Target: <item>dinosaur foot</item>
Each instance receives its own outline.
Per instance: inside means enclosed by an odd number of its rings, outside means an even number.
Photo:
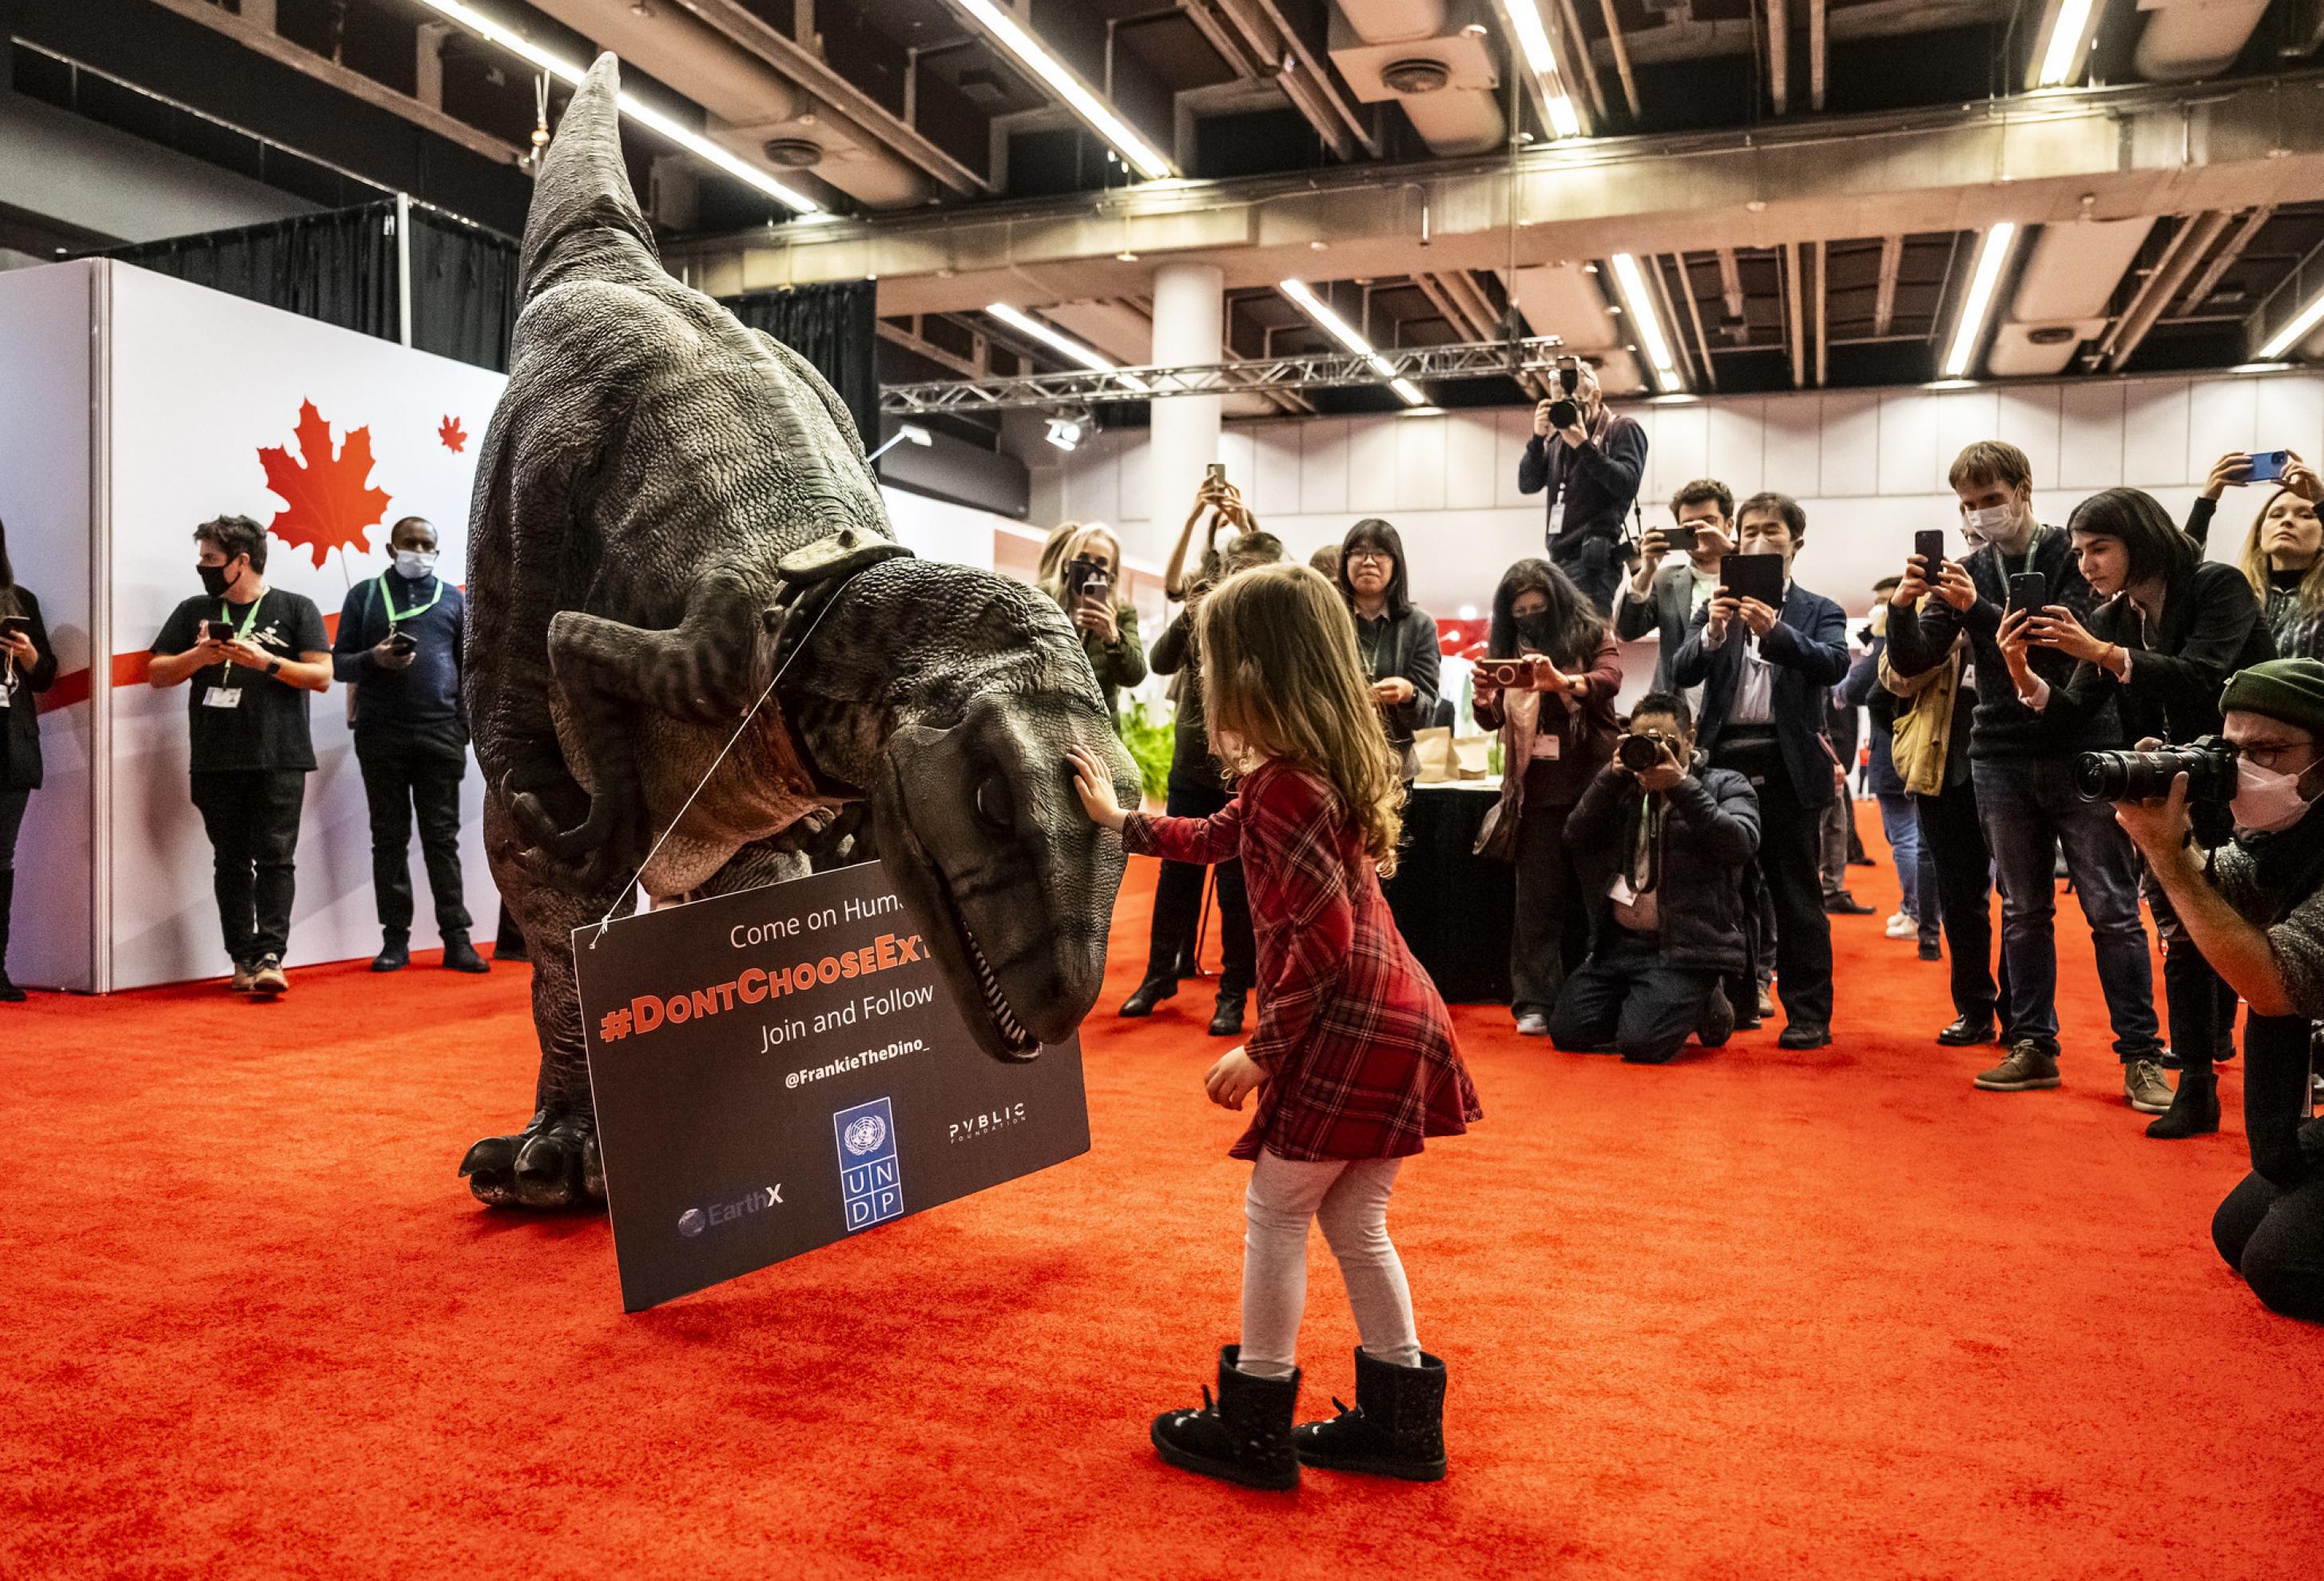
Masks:
[[[604,1202],[605,1192],[599,1145],[593,1120],[579,1115],[551,1116],[538,1113],[521,1133],[481,1139],[469,1147],[458,1172],[467,1179],[472,1194],[486,1206],[548,1209]]]

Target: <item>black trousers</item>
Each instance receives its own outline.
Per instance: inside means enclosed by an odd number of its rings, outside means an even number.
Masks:
[[[2252,1015],[2246,1018],[2244,1116],[2254,1170],[2230,1193],[2215,1214],[2211,1233],[2220,1254],[2271,1310],[2312,1322],[2324,1322],[2324,1174],[2301,1145],[2301,1131],[2318,1123],[2310,1121],[2313,1028],[2303,1019]]]
[[[465,906],[459,848],[460,790],[466,761],[464,748],[455,754],[444,743],[383,729],[356,730],[356,754],[365,790],[372,838],[373,874],[379,920],[388,933],[409,933],[415,908],[407,850],[415,817],[439,932],[466,934],[473,920]]]
[[[1656,1064],[1668,1061],[1700,1026],[1719,978],[1716,972],[1674,967],[1664,964],[1656,939],[1609,924],[1609,937],[1568,980],[1548,1022],[1551,1040],[1561,1049],[1593,1052],[1611,1048],[1629,1062]]]
[[[296,770],[231,770],[192,772],[191,800],[201,815],[214,854],[214,888],[228,958],[242,966],[285,954],[295,891],[295,860],[307,772]]]
[[[1147,976],[1174,982],[1196,973],[1195,942],[1201,917],[1204,870],[1201,865],[1164,861],[1157,880],[1151,926]],[[1222,992],[1248,992],[1256,981],[1256,951],[1246,890],[1239,860],[1216,864],[1216,890],[1222,920],[1222,969],[1219,985]],[[1222,810],[1231,799],[1224,790],[1173,774],[1168,782],[1165,810],[1173,817],[1207,818]]]
[[[1516,904],[1511,935],[1510,965],[1513,1013],[1548,1012],[1558,1003],[1569,972],[1588,953],[1589,923],[1575,865],[1563,837],[1571,805],[1536,805],[1529,799],[1521,810],[1514,864]]]
[[[1771,736],[1743,743],[1722,743],[1713,755],[1713,765],[1741,773],[1753,783],[1759,802],[1761,830],[1757,863],[1775,914],[1777,989],[1789,1025],[1829,1029],[1833,1002],[1830,919],[1823,907],[1821,865],[1823,807],[1804,807],[1791,782],[1778,747]]]
[[[1973,784],[1966,779],[1936,796],[1914,794],[1922,836],[1933,862],[1940,912],[1950,962],[1951,1002],[1957,1015],[1973,1022],[1988,1020],[2009,1000],[1997,985],[1991,909],[1992,864],[1979,817]],[[2010,1040],[2006,1008],[2002,1008],[2004,1044]]]

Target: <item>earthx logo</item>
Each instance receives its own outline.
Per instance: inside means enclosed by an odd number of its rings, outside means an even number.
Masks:
[[[1027,1106],[1021,1102],[952,1121],[948,1128],[948,1142],[955,1144],[966,1141],[980,1139],[1024,1123],[1028,1117]]]
[[[743,1218],[783,1206],[780,1182],[757,1188],[743,1197],[710,1205],[707,1208],[694,1207],[684,1210],[678,1218],[678,1230],[687,1239],[699,1238],[706,1231],[739,1222]]]

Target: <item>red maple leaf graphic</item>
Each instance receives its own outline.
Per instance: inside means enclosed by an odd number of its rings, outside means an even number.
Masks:
[[[447,416],[442,421],[438,431],[439,439],[449,452],[456,454],[464,451],[467,437],[458,418],[455,416]]]
[[[392,496],[367,483],[374,464],[368,427],[350,429],[335,454],[328,427],[311,401],[304,401],[295,432],[300,459],[294,461],[285,448],[262,447],[257,452],[270,488],[288,504],[270,523],[270,531],[289,544],[310,548],[317,569],[323,567],[328,549],[341,547],[368,552],[366,530],[381,522]]]

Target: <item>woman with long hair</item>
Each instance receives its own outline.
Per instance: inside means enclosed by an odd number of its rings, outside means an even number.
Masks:
[[[1567,972],[1588,953],[1588,908],[1564,836],[1566,818],[1612,753],[1618,730],[1613,705],[1621,680],[1620,651],[1608,622],[1562,569],[1545,559],[1526,559],[1509,567],[1495,594],[1488,642],[1489,659],[1530,661],[1523,683],[1505,689],[1480,677],[1473,690],[1477,723],[1501,735],[1502,789],[1478,842],[1479,851],[1516,864],[1516,918],[1511,938],[1512,1011],[1520,1034],[1544,1037]]]
[[[22,1003],[26,995],[12,980],[5,966],[14,892],[14,849],[32,791],[42,784],[43,772],[35,698],[54,683],[58,662],[35,596],[16,583],[7,549],[5,525],[0,522],[0,1003]]]
[[[2324,520],[2319,520],[2319,504],[2324,501],[2324,479],[2289,451],[2280,484],[2256,512],[2239,556],[2238,566],[2261,604],[2264,623],[2280,657],[2324,658]],[[2224,490],[2248,485],[2254,459],[2247,452],[2231,451],[2218,458],[2189,513],[2184,532],[2199,549],[2204,548]]]
[[[1353,524],[1342,543],[1333,579],[1353,618],[1359,651],[1387,736],[1398,759],[1402,780],[1409,785],[1416,775],[1416,731],[1432,721],[1436,708],[1441,655],[1435,622],[1409,600],[1406,559],[1397,528],[1381,518],[1367,518]]]
[[[1142,683],[1148,672],[1134,607],[1120,595],[1121,551],[1117,535],[1102,522],[1081,526],[1062,543],[1052,571],[1043,578],[1042,587],[1074,624],[1119,732],[1120,691]]]

